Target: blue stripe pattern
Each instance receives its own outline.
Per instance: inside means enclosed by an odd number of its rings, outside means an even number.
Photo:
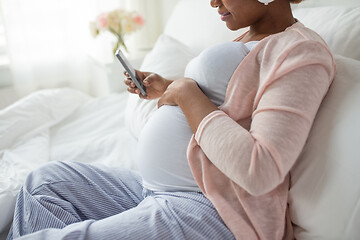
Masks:
[[[205,239],[234,239],[233,235],[225,225],[210,201],[201,192],[153,192],[143,188],[141,178],[136,172],[123,169],[107,167],[99,164],[86,164],[74,162],[52,162],[32,172],[28,177],[18,196],[14,216],[13,224],[8,236],[8,240],[17,238],[24,239],[87,239],[91,240],[112,239]]]

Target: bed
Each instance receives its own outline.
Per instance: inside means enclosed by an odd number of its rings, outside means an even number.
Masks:
[[[291,185],[289,202],[290,212],[296,239],[347,239],[360,239],[360,126],[360,47],[360,3],[356,0],[351,1],[339,0],[328,1],[320,0],[308,0],[298,6],[294,6],[294,14],[297,19],[320,34],[327,42],[335,55],[337,70],[336,77],[318,113],[305,148],[291,172]],[[0,111],[0,223],[1,239],[6,236],[13,212],[17,193],[29,172],[50,161],[61,161],[100,162],[107,165],[138,169],[133,155],[136,150],[137,138],[147,120],[156,109],[156,100],[146,101],[125,92],[95,99],[77,90],[66,88],[37,91]],[[219,42],[231,40],[246,30],[230,32],[218,18],[217,12],[209,7],[209,1],[197,0],[179,0],[163,32],[158,39],[153,49],[145,58],[141,70],[156,72],[170,78],[176,78],[182,76],[187,62],[205,48]]]

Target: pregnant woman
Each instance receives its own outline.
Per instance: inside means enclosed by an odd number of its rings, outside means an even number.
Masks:
[[[231,31],[249,26],[249,31],[232,41],[216,45],[204,51],[187,65],[184,78],[172,81],[153,73],[138,72],[147,89],[147,97],[142,96],[129,78],[125,80],[129,92],[147,99],[158,99],[159,108],[148,121],[140,135],[137,153],[139,172],[88,164],[59,162],[49,164],[31,173],[22,188],[17,200],[13,223],[8,238],[35,239],[240,239],[248,240],[259,239],[277,240],[293,239],[292,228],[287,209],[288,192],[290,184],[290,170],[303,148],[319,106],[333,79],[335,69],[333,57],[323,40],[315,33],[293,18],[289,2],[301,2],[297,0],[210,0],[211,6],[217,9],[221,19]]]
[[[145,126],[140,135],[138,143],[137,160],[144,187],[154,191],[201,191],[193,177],[187,160],[186,151],[193,133],[187,120],[183,112],[179,106],[164,105],[155,112]],[[258,41],[245,43],[235,41],[218,44],[205,50],[188,64],[185,71],[185,78],[194,79],[204,94],[212,101],[214,105],[219,106],[224,102],[227,86],[230,79],[238,65],[255,45]],[[165,89],[172,81],[163,78],[155,74],[138,72],[138,75],[143,76],[148,75],[145,81],[149,94],[149,98],[156,97],[152,93],[153,87],[159,89]],[[131,80],[129,79],[125,82],[132,87]],[[159,95],[162,95],[161,90]]]

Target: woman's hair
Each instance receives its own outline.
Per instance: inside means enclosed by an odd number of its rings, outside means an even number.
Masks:
[[[301,0],[289,0],[290,3],[298,4],[299,3],[303,1]]]

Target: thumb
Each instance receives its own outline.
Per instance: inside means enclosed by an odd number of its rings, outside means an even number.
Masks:
[[[136,72],[136,73],[141,80],[143,80],[151,74],[152,73],[147,72],[143,72],[139,70],[135,70]]]
[[[150,86],[151,80],[151,78],[150,80],[148,76],[147,79],[146,77],[143,81],[143,83],[146,87]]]
[[[148,73],[150,74],[146,75],[145,79],[143,81],[144,85],[147,86],[151,85],[152,83],[156,81],[157,77],[157,74],[152,73]]]
[[[160,98],[157,103],[157,107],[159,108],[164,105],[163,101],[163,97],[160,97]]]

